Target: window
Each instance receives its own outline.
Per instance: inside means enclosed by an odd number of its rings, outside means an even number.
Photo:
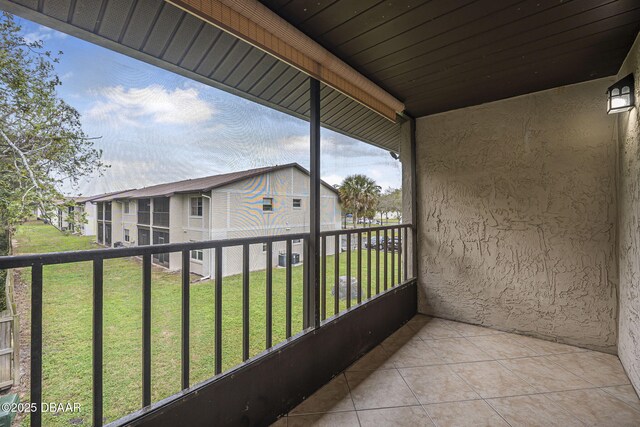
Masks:
[[[153,199],[153,225],[160,227],[169,227],[169,214],[170,202],[169,197],[159,197]]]
[[[104,205],[104,220],[107,221],[111,221],[112,219],[112,206],[111,202],[105,202]]]
[[[293,208],[296,209],[300,209],[301,207],[301,199],[297,198],[294,198],[293,201]]]
[[[263,211],[265,212],[269,212],[273,211],[273,198],[263,198]]]
[[[140,199],[138,205],[138,223],[143,224],[150,225],[150,216],[151,204],[150,199],[146,198],[144,199]]]
[[[130,242],[130,234],[129,229],[124,229],[124,241],[126,242]]]
[[[292,242],[292,244],[299,244],[301,243],[301,239],[293,239]]]
[[[203,215],[203,198],[201,197],[192,197],[190,200],[190,215],[194,217],[202,217]]]
[[[123,204],[123,209],[125,214],[129,214],[130,212],[130,203],[127,201],[126,200]]]
[[[103,207],[103,203],[101,202],[100,201],[97,205],[98,218],[99,220],[103,220],[104,218],[104,216],[103,211],[104,213]]]
[[[202,261],[203,259],[203,251],[201,250],[192,250],[191,253],[191,259],[198,261]]]
[[[142,228],[138,228],[138,244],[139,246],[143,246],[150,245],[151,238],[150,230],[148,229]]]

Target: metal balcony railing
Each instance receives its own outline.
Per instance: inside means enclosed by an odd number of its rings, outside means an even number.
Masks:
[[[36,410],[30,413],[32,427],[38,427],[42,424],[40,408],[42,401],[43,266],[88,261],[93,262],[93,327],[92,332],[93,354],[93,425],[103,425],[103,294],[104,260],[109,259],[142,256],[142,388],[141,403],[143,408],[151,404],[151,305],[152,257],[157,254],[180,252],[182,256],[181,315],[181,385],[183,390],[190,387],[189,371],[190,303],[190,253],[194,250],[212,249],[215,253],[214,274],[214,375],[222,373],[222,356],[223,250],[232,247],[242,247],[242,360],[249,360],[250,304],[249,296],[250,274],[250,245],[266,244],[266,280],[265,349],[272,348],[273,304],[273,243],[286,242],[286,295],[285,306],[286,338],[292,337],[292,242],[301,239],[304,246],[303,264],[304,268],[303,303],[303,328],[309,328],[316,313],[309,297],[315,292],[320,295],[319,319],[328,322],[327,313],[333,316],[341,314],[341,306],[346,306],[344,311],[410,279],[406,254],[412,225],[402,225],[349,230],[320,232],[320,277],[313,281],[307,278],[309,233],[292,234],[223,240],[168,244],[0,257],[0,269],[31,267],[31,379],[30,402]],[[329,286],[327,254],[332,239],[334,250],[334,283]],[[346,297],[340,287],[341,271],[346,279]],[[340,261],[341,256],[346,256],[346,268],[341,268]],[[333,289],[333,304],[329,304],[331,285]],[[312,289],[311,283],[319,283],[319,289]],[[356,282],[354,299],[352,284],[354,277]],[[352,266],[354,255],[356,266],[354,275]],[[363,282],[363,270],[367,271]]]

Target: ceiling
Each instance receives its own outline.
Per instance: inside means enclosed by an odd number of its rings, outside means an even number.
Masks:
[[[162,0],[0,0],[0,9],[124,54],[303,119],[308,119],[310,112],[310,93],[307,75],[225,32]],[[398,152],[400,147],[400,125],[392,122],[328,86],[321,85],[321,122],[325,127],[383,148]]]
[[[634,0],[389,0],[382,1],[371,0],[261,0],[265,5],[394,96],[404,102],[410,115],[417,117],[616,74],[640,29],[640,1]]]

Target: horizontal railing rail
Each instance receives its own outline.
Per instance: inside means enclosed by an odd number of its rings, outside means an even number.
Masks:
[[[154,254],[181,253],[182,264],[181,287],[181,385],[183,390],[190,388],[190,318],[191,250],[215,250],[212,276],[214,280],[214,375],[221,374],[223,369],[222,313],[223,299],[223,253],[225,248],[242,247],[242,310],[242,359],[245,363],[250,357],[250,281],[251,245],[262,244],[265,261],[265,302],[264,329],[264,350],[273,347],[273,309],[274,243],[285,242],[285,339],[293,336],[292,323],[293,268],[292,259],[294,241],[303,240],[303,329],[320,325],[309,320],[320,310],[318,318],[323,321],[367,300],[409,279],[406,251],[412,225],[406,224],[389,226],[320,232],[320,267],[317,280],[308,278],[307,258],[310,233],[302,233],[129,247],[10,256],[0,257],[0,269],[31,267],[31,393],[30,402],[37,409],[31,413],[31,427],[42,426],[40,407],[42,403],[43,266],[81,262],[93,262],[93,324],[92,333],[93,355],[93,425],[103,425],[103,329],[104,307],[104,259],[142,257],[142,408],[151,405],[151,304],[152,260]],[[327,286],[330,279],[327,257],[332,244],[334,259],[334,284]],[[317,309],[309,302],[315,291],[313,286],[319,286],[320,303]],[[327,306],[331,289],[333,289],[333,307]],[[352,293],[352,279],[356,280],[356,289]],[[346,265],[340,263],[341,256],[345,256]],[[353,273],[354,256],[357,269]],[[340,286],[341,280],[345,283],[344,289]]]

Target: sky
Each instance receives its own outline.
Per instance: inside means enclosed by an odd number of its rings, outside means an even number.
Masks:
[[[80,112],[83,129],[89,137],[96,138],[93,145],[103,151],[103,161],[111,166],[103,173],[85,177],[76,188],[66,184],[60,189],[67,195],[90,195],[265,166],[296,162],[309,169],[309,126],[307,122],[121,54],[17,17],[26,40],[43,40],[45,49],[63,54],[55,69],[62,82],[58,90],[60,97]],[[383,189],[401,187],[401,165],[384,150],[326,129],[321,130],[321,178],[330,184],[339,184],[346,176],[361,173],[373,178]]]

